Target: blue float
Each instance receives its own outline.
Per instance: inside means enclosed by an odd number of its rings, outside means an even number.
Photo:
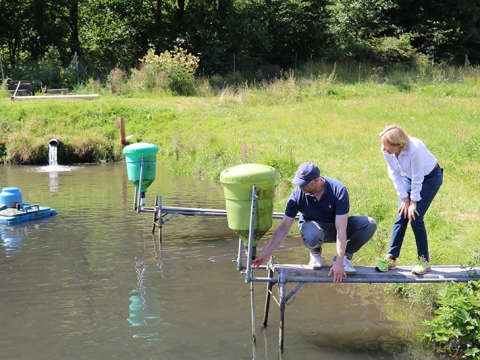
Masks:
[[[22,199],[22,195],[18,188],[14,187],[4,187],[0,195],[0,223],[9,225],[23,221],[32,220],[56,215],[57,213],[55,210],[48,207],[41,206],[38,204],[23,203]]]

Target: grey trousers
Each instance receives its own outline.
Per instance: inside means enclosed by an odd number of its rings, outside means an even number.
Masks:
[[[377,228],[377,224],[374,219],[366,216],[349,216],[347,226],[347,238],[346,255],[348,259],[351,259],[354,253],[355,253],[372,238]],[[337,233],[334,223],[324,223],[313,221],[307,221],[298,224],[303,240],[304,245],[310,250],[312,254],[320,254],[321,256],[323,243],[332,242],[336,242]]]

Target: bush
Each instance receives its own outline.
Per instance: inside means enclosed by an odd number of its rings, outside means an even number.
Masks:
[[[455,358],[478,358],[480,355],[480,288],[478,282],[471,281],[467,283],[453,283],[441,292],[438,299],[440,306],[435,312],[437,316],[430,321],[423,321],[421,324],[425,326],[429,326],[431,330],[423,332],[417,335],[425,341],[433,343],[438,352],[450,354]]]
[[[166,51],[159,55],[155,55],[155,51],[151,50],[140,60],[143,64],[142,68],[156,79],[160,76],[161,78],[166,77],[168,89],[175,95],[194,95],[194,83],[195,73],[197,69],[200,58],[186,52],[188,51],[175,46],[173,51]]]
[[[127,75],[125,71],[119,68],[114,68],[116,69],[111,70],[108,76],[107,81],[108,87],[111,93],[124,93],[125,91],[125,86],[127,78]]]

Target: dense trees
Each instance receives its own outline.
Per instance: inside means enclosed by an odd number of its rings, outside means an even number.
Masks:
[[[480,63],[480,0],[191,0],[0,0],[0,58],[5,74],[17,77],[28,76],[42,64],[61,65],[67,71],[72,62],[80,60],[85,76],[105,78],[112,68],[117,67],[127,70],[138,65],[138,60],[151,49],[162,52],[178,45],[201,57],[199,71],[208,74],[232,72],[234,57],[238,68],[256,69],[264,63],[279,64],[283,67],[293,66],[293,62],[285,65],[271,56],[289,56],[300,61],[311,59],[338,60],[349,59],[379,62],[402,60],[401,57],[385,55],[385,48],[400,46],[411,51],[420,51],[434,61],[447,61],[463,65],[467,56],[469,63]]]

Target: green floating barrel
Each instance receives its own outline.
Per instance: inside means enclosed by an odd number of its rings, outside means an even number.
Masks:
[[[225,169],[220,176],[220,180],[224,187],[228,225],[242,240],[245,246],[248,246],[253,185],[257,186],[257,200],[254,223],[253,246],[256,247],[259,241],[263,236],[272,226],[273,212],[273,200],[276,170],[269,166],[257,164],[244,164]]]
[[[144,166],[142,182],[142,192],[145,192],[148,187],[154,182],[156,174],[156,155],[159,147],[153,144],[138,142],[124,147],[123,152],[125,155],[129,182],[130,181],[138,190],[139,186],[142,155],[144,158]]]

